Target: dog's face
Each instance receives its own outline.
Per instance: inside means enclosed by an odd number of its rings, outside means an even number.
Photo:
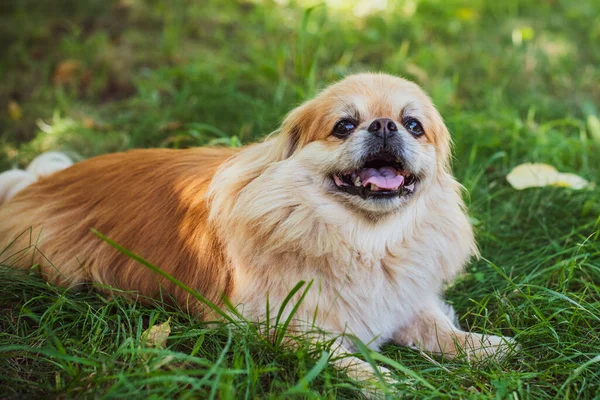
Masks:
[[[426,94],[416,85],[403,79],[383,74],[358,74],[350,77],[329,87],[312,100],[293,111],[285,120],[281,131],[286,137],[288,155],[294,154],[308,164],[315,173],[314,182],[334,198],[356,210],[373,214],[386,214],[397,210],[409,203],[415,197],[423,194],[438,175],[448,172],[450,137],[441,117]]]

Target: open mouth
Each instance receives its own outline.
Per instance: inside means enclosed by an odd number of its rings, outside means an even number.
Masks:
[[[337,188],[349,194],[355,195],[365,198],[391,198],[401,196],[407,196],[414,193],[417,182],[417,178],[406,169],[401,162],[391,155],[387,153],[382,153],[369,159],[359,168],[355,170],[334,174],[332,178]]]

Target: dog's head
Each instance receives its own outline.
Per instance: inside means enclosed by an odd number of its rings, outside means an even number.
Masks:
[[[329,195],[356,210],[373,214],[385,214],[396,211],[427,191],[429,185],[436,181],[436,177],[449,172],[450,138],[442,119],[429,98],[416,84],[397,77],[384,74],[358,74],[349,77],[327,88],[316,97],[292,111],[285,120],[281,128],[282,150],[283,156],[298,159],[314,173],[313,182]]]

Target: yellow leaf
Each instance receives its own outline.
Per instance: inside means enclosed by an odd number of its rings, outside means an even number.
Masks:
[[[554,186],[567,187],[574,189],[581,189],[587,186],[589,182],[575,174],[567,173],[561,173],[552,166],[547,164],[535,163],[525,163],[514,168],[507,176],[507,180],[512,187],[518,190],[522,190],[527,188],[534,187]]]
[[[22,112],[21,108],[18,103],[14,101],[10,101],[8,105],[8,113],[11,120],[16,121],[20,120],[22,117]]]
[[[153,348],[165,348],[167,340],[171,332],[170,323],[170,317],[169,320],[161,324],[157,324],[144,331],[141,336],[142,343],[146,347]]]

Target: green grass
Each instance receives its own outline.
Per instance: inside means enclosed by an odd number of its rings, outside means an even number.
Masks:
[[[414,398],[494,398],[499,399],[600,398],[600,190],[596,188],[575,192],[561,187],[515,191],[504,180],[510,168],[527,161],[545,162],[597,182],[600,175],[600,134],[594,122],[600,115],[600,5],[597,0],[552,0],[462,1],[420,0],[390,1],[387,11],[356,17],[352,5],[342,9],[312,2],[228,1],[65,0],[50,2],[16,0],[0,3],[0,169],[24,165],[43,150],[60,149],[81,158],[134,147],[185,147],[209,144],[239,145],[258,139],[276,128],[284,113],[328,83],[355,71],[381,70],[416,80],[432,95],[455,139],[455,174],[469,191],[469,211],[475,223],[483,260],[473,262],[448,293],[465,328],[514,336],[522,348],[513,359],[477,368],[460,361],[427,360],[414,351],[389,345],[383,349],[384,360],[397,376],[396,392]],[[96,291],[69,291],[47,285],[36,277],[1,269],[0,274],[0,397],[203,398],[361,398],[360,388],[342,373],[323,363],[323,348],[309,348],[300,337],[299,348],[293,351],[259,338],[251,327],[204,324],[159,302],[153,306],[108,297]],[[140,337],[145,328],[170,319],[172,330],[166,349],[145,348]],[[56,69],[70,59],[73,72],[57,76]]]

